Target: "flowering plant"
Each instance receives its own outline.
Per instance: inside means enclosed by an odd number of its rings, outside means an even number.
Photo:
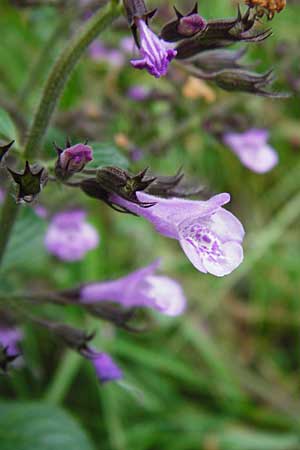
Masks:
[[[277,89],[269,57],[272,31],[266,20],[282,20],[285,2],[245,1],[237,6],[215,4],[190,7],[186,1],[172,6],[166,0],[153,11],[144,0],[13,1],[6,2],[0,24],[8,35],[8,47],[0,50],[1,97],[0,102],[0,374],[8,398],[15,392],[23,398],[31,397],[46,397],[50,405],[67,399],[73,407],[91,402],[91,429],[97,428],[92,417],[99,408],[98,393],[108,425],[111,448],[165,448],[163,441],[150,440],[143,446],[135,442],[136,434],[126,432],[127,442],[117,439],[119,424],[131,422],[131,399],[151,412],[158,411],[167,416],[165,407],[176,383],[178,397],[208,398],[209,407],[222,397],[220,408],[236,408],[233,413],[255,419],[243,395],[253,388],[255,400],[266,391],[251,378],[253,366],[273,380],[281,379],[281,372],[261,364],[262,358],[255,358],[249,329],[257,327],[259,306],[249,310],[250,299],[260,285],[262,294],[274,282],[290,285],[280,273],[280,256],[273,271],[254,286],[246,275],[261,268],[257,263],[265,251],[286,232],[298,215],[298,197],[293,197],[297,175],[276,184],[286,160],[279,144],[289,137],[295,155],[299,141],[296,127],[281,121],[281,108],[289,102],[286,83],[296,87],[296,68],[278,66],[275,72],[287,78],[293,72],[292,84],[280,79]],[[246,344],[247,352],[238,351],[227,361],[227,334]],[[280,404],[282,411],[292,410],[277,392],[262,397],[266,404]],[[190,449],[223,447],[205,434],[205,438],[191,444]],[[237,381],[231,373],[234,363],[252,369],[244,378],[243,368],[236,369]],[[184,450],[190,446],[177,437],[170,447]],[[183,410],[191,422],[199,405]],[[261,415],[269,425],[271,416],[263,404]],[[267,188],[274,185],[276,202],[271,200]],[[16,27],[16,37],[5,24],[6,19]],[[279,211],[275,226],[267,223]],[[157,383],[156,374],[171,379]],[[32,442],[31,447],[43,448],[43,442]],[[39,55],[31,61],[28,55],[39,50]],[[211,334],[218,338],[218,345],[211,344]],[[15,447],[8,432],[8,449]],[[75,449],[82,441],[64,445]],[[155,395],[143,396],[149,386]],[[264,71],[259,66],[258,57],[264,60]],[[182,411],[176,400],[173,411]],[[288,196],[291,202],[280,212]],[[286,55],[286,48],[275,51]],[[123,410],[120,420],[115,411]],[[200,423],[198,412],[194,423]]]

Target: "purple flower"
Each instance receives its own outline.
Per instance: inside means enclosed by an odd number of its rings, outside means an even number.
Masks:
[[[177,51],[169,47],[171,46],[158,37],[147,25],[144,20],[138,18],[137,25],[140,35],[140,54],[143,59],[137,60],[132,60],[131,63],[136,69],[145,69],[152,75],[157,78],[166,75],[169,64],[176,55]]]
[[[68,147],[62,151],[59,152],[59,163],[60,167],[63,171],[67,173],[71,173],[80,172],[88,162],[92,161],[93,157],[93,151],[91,147],[87,145],[79,143],[73,146]]]
[[[98,352],[95,350],[89,348],[82,351],[81,354],[91,361],[95,369],[97,377],[101,383],[122,379],[123,375],[121,369],[117,366],[109,355],[103,352]]]
[[[133,272],[126,276],[116,280],[104,282],[88,284],[81,288],[80,297],[82,303],[94,303],[102,301],[111,301],[119,303],[126,308],[137,307],[149,307],[157,310],[165,315],[174,316],[180,315],[184,311],[186,304],[186,299],[182,289],[178,282],[168,277],[154,274],[159,265],[159,261],[156,261],[148,266]]]
[[[81,260],[89,250],[95,249],[99,242],[99,237],[96,229],[85,220],[86,216],[85,211],[76,210],[60,213],[54,216],[48,228],[45,238],[45,245],[48,251],[53,254],[58,258],[64,261],[72,261]]]
[[[136,101],[142,101],[146,100],[149,96],[149,89],[142,85],[135,85],[131,87],[130,87],[127,93],[128,97]]]
[[[90,45],[89,49],[89,53],[92,59],[96,61],[105,62],[113,67],[118,68],[125,64],[125,58],[122,52],[116,49],[111,49],[106,47],[100,40],[96,40]]]
[[[111,194],[110,199],[114,204],[124,207],[134,213],[144,217],[152,223],[157,231],[167,237],[179,240],[183,250],[192,263],[199,271],[217,276],[223,276],[229,274],[240,265],[243,259],[243,250],[241,245],[244,235],[243,226],[235,216],[221,207],[230,201],[230,195],[226,193],[219,194],[206,201],[198,201],[173,198],[165,199],[153,196],[143,192],[136,192],[138,200],[142,202],[154,202],[154,206],[145,208],[121,198],[115,194]]]
[[[278,162],[278,156],[275,150],[267,143],[269,134],[267,130],[252,128],[245,132],[241,133],[229,132],[224,135],[223,138],[224,143],[230,147],[244,165],[251,170],[258,173],[264,173],[270,171]]]
[[[12,356],[20,354],[20,350],[18,346],[18,343],[22,340],[23,336],[23,335],[20,329],[6,325],[5,326],[1,325],[0,326],[0,345],[2,345],[7,350],[7,354],[8,356]]]

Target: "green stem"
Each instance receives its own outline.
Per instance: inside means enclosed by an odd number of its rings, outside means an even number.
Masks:
[[[1,265],[5,251],[7,247],[9,240],[18,212],[18,206],[12,196],[10,192],[8,192],[5,199],[4,203],[2,207],[2,213],[0,219],[0,265]]]
[[[28,139],[25,145],[24,156],[29,159],[36,157],[40,146],[44,137],[51,119],[52,115],[69,77],[76,64],[86,49],[97,36],[102,31],[116,19],[122,10],[117,0],[112,0],[112,2],[95,14],[89,22],[88,21],[83,29],[65,48],[52,69],[44,89],[41,100],[39,105],[30,130]],[[2,210],[0,221],[0,266],[18,213],[18,206],[12,199],[10,194],[7,194]]]
[[[83,357],[74,351],[70,350],[66,350],[56,373],[53,379],[53,382],[46,393],[45,398],[48,402],[55,403],[60,403],[63,399],[69,387],[77,373],[81,364]]]
[[[68,44],[55,64],[50,74],[45,86],[42,97],[35,116],[24,151],[25,157],[29,159],[35,158],[41,145],[54,110],[59,99],[63,91],[65,85],[73,69],[86,49],[99,33],[112,23],[115,18],[119,16],[120,12],[120,6],[114,1],[98,12],[93,17],[86,25],[82,32],[75,36],[73,40]]]

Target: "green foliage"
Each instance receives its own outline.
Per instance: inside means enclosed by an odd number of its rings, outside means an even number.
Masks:
[[[77,450],[94,450],[92,444],[78,422],[62,409],[42,402],[36,403],[0,402],[0,434],[1,450],[35,450],[33,449],[54,450],[68,449]]]
[[[39,217],[37,215],[32,207],[21,206],[21,211],[14,228],[12,237],[9,243],[7,251],[5,255],[3,263],[1,267],[1,273],[13,268],[15,269],[26,268],[27,271],[35,267],[39,267],[45,260],[46,255],[43,244],[43,240],[46,228],[45,221]]]
[[[7,112],[4,109],[0,108],[0,139],[9,142],[13,140],[16,140],[18,135],[16,128],[11,118]]]
[[[116,166],[125,169],[129,167],[129,162],[127,158],[121,154],[114,144],[110,143],[100,142],[90,142],[89,144],[93,149],[93,161],[89,164],[89,168],[95,167],[95,168],[107,166]]]

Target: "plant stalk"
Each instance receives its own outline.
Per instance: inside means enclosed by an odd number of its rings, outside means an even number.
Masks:
[[[94,15],[85,25],[81,32],[74,37],[67,45],[54,65],[47,80],[40,102],[31,127],[24,151],[25,158],[32,160],[36,158],[44,138],[52,116],[58,101],[69,78],[75,66],[84,52],[95,38],[120,15],[121,7],[118,0],[112,0],[109,4]],[[0,266],[9,241],[18,212],[18,206],[8,192],[3,206],[0,221]]]

